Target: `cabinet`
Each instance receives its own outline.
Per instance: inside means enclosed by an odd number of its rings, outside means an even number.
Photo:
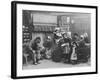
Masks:
[[[29,42],[31,39],[31,33],[29,29],[29,27],[25,27],[24,25],[23,30],[23,43]]]

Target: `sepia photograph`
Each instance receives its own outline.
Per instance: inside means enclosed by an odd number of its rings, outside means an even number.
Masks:
[[[61,76],[74,75],[87,74],[96,74],[97,72],[97,8],[96,6],[80,5],[57,4],[49,3],[42,3],[13,1],[12,4],[12,71],[11,69],[12,78],[16,79],[17,78],[31,78],[40,77]]]

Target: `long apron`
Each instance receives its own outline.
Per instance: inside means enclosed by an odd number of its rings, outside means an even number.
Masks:
[[[72,49],[71,60],[77,60],[77,55],[75,49],[77,47],[73,47]]]

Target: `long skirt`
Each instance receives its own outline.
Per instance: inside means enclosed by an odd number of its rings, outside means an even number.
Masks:
[[[56,62],[60,62],[62,59],[62,53],[63,55],[62,50],[60,47],[56,47],[53,51],[51,56],[52,60]]]

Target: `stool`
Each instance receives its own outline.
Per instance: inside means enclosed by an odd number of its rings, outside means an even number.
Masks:
[[[28,58],[29,54],[25,54],[24,52],[23,56],[25,57],[26,64],[28,64]]]

